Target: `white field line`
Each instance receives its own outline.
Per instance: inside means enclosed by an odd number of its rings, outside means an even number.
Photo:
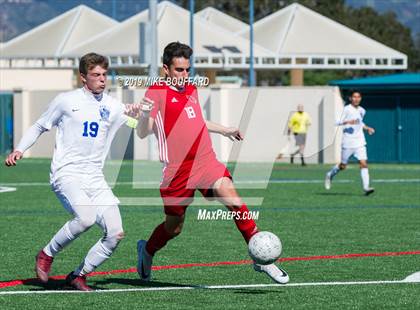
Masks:
[[[0,185],[0,193],[9,192],[17,191],[16,190],[16,188],[12,187],[1,187]]]
[[[275,184],[313,184],[324,183],[324,180],[317,180],[291,179],[276,179],[268,181],[270,183]],[[409,179],[374,179],[370,182],[375,183],[416,183],[420,182],[420,178],[411,178]],[[1,186],[17,186],[15,187],[24,186],[47,186],[51,185],[47,182],[15,182],[13,183],[0,183]],[[161,181],[144,181],[142,182],[116,182],[115,185],[159,185]],[[266,180],[238,180],[233,183],[238,184],[263,184],[267,183],[267,182]],[[334,183],[353,183],[356,181],[347,179],[340,180],[335,180]],[[111,185],[115,184],[110,182],[110,186]]]
[[[119,197],[120,204],[126,206],[162,206],[162,198],[158,197]],[[211,201],[207,200],[202,197],[196,197],[193,202],[188,205],[195,206],[220,206],[220,204],[217,200]],[[247,205],[252,206],[261,206],[264,200],[264,197],[242,197],[242,199]],[[226,200],[230,197],[225,197]],[[185,199],[189,199],[186,196]]]
[[[0,292],[0,295],[22,295],[45,294],[53,294],[102,293],[113,293],[147,291],[175,291],[180,290],[211,289],[239,289],[256,288],[279,287],[285,288],[292,287],[323,286],[334,286],[357,285],[372,285],[395,284],[407,284],[420,283],[420,272],[416,272],[401,280],[359,281],[337,282],[317,282],[295,283],[290,283],[285,285],[279,284],[259,284],[237,285],[208,285],[188,286],[148,287],[124,289],[118,289],[96,290],[92,292],[86,292],[71,290],[52,290],[20,291],[10,291]]]

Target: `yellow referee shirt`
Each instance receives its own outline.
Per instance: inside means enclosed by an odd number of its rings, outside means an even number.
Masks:
[[[289,129],[294,133],[301,134],[307,133],[308,128],[311,124],[311,119],[308,113],[304,112],[295,112],[290,119],[288,125]]]

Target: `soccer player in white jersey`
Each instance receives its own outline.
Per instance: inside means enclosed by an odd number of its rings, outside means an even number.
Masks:
[[[341,153],[341,163],[335,166],[326,174],[325,183],[325,187],[328,191],[330,189],[332,180],[340,171],[345,169],[349,159],[353,155],[359,161],[362,183],[364,192],[367,196],[374,192],[374,188],[370,187],[369,182],[369,174],[367,162],[367,157],[366,142],[364,134],[364,130],[366,130],[370,136],[376,131],[362,122],[366,112],[360,105],[362,99],[361,92],[357,90],[352,90],[350,93],[350,104],[346,105],[341,117],[337,122],[337,126],[342,126],[343,128],[342,146]]]
[[[24,135],[16,148],[5,160],[6,166],[15,166],[17,160],[21,159],[24,152],[32,146],[43,132],[50,130],[53,126],[57,127],[55,148],[50,170],[50,182],[53,190],[65,209],[73,215],[72,219],[65,223],[45,247],[41,249],[36,257],[36,265],[35,270],[39,280],[46,283],[54,257],[68,244],[96,223],[102,228],[104,235],[89,251],[87,255],[79,266],[66,277],[67,284],[79,290],[88,291],[93,290],[86,283],[86,276],[111,256],[113,252],[124,235],[121,218],[118,206],[119,202],[105,181],[102,168],[113,138],[116,132],[128,119],[125,113],[126,106],[104,93],[108,66],[108,60],[103,56],[93,53],[88,53],[81,58],[79,68],[80,76],[84,86],[75,90],[59,94],[50,104],[46,111]]]

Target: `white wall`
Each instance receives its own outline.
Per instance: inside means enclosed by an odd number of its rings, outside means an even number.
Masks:
[[[211,134],[214,149],[220,161],[237,160],[244,162],[271,162],[287,143],[287,122],[291,113],[296,110],[297,104],[302,103],[312,119],[312,125],[309,129],[305,154],[307,162],[312,163],[322,162],[331,163],[339,161],[339,132],[334,125],[335,120],[341,113],[343,105],[338,88],[332,87],[260,87],[255,89],[245,88],[208,88],[199,90],[200,101],[205,115],[211,120],[224,125],[239,127],[245,135],[245,141],[233,143],[225,137],[215,134]],[[14,110],[14,143],[17,144],[25,130],[31,126],[46,108],[50,100],[60,92],[57,91],[25,91],[15,95]],[[152,135],[142,140],[134,134],[134,159],[158,159],[156,138]],[[51,157],[54,145],[54,131],[42,135],[38,143],[29,150],[25,155],[31,157]],[[145,89],[131,90],[118,89],[111,91],[111,95],[126,103],[139,101],[144,95]],[[117,136],[113,148],[120,148],[110,154],[121,154],[121,145],[126,145],[123,135],[129,135],[130,130],[123,127]]]
[[[245,138],[241,146],[237,143],[233,144],[225,138],[220,136],[213,136],[213,143],[219,157],[223,162],[228,160],[232,150],[236,153],[230,158],[248,162],[271,161],[288,142],[287,135],[287,123],[290,116],[296,109],[297,105],[301,103],[312,118],[312,125],[309,129],[307,136],[307,143],[305,153],[308,162],[335,162],[339,157],[336,137],[336,128],[334,124],[336,116],[340,114],[343,106],[338,88],[328,87],[260,87],[252,90],[248,88],[230,89],[213,89],[211,95],[211,120],[227,125],[239,127],[245,133]]]
[[[15,89],[28,90],[71,90],[73,87],[74,79],[73,70],[67,69],[56,69],[52,70],[38,69],[6,69],[2,68],[0,71],[0,90],[5,91],[11,91]]]
[[[23,134],[29,127],[33,125],[40,116],[47,108],[52,99],[60,92],[58,91],[24,91],[19,93],[14,94],[13,112],[14,116],[14,132],[13,130],[14,147],[16,147],[20,140]],[[28,150],[24,154],[25,157],[52,157],[55,143],[55,127],[53,129],[41,135],[36,144],[35,144]]]

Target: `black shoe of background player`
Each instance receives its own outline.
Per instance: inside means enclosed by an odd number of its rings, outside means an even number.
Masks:
[[[370,188],[372,187],[365,189],[364,188],[364,192],[366,196],[368,196],[373,193],[374,193],[375,189],[374,191],[374,188]]]

